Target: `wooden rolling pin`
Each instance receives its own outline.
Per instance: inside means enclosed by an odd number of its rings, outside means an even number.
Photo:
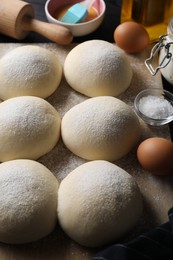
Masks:
[[[26,2],[18,0],[0,0],[0,33],[7,35],[16,39],[21,40],[25,38],[31,30],[32,31],[38,33],[52,41],[61,44],[65,45],[71,43],[73,38],[72,34],[68,28],[62,26],[44,22],[34,19],[34,11],[32,5]]]

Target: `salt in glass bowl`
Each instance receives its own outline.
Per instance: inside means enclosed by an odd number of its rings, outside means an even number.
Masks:
[[[95,18],[89,21],[73,24],[61,22],[61,21],[54,18],[55,11],[62,7],[63,6],[69,4],[74,4],[80,2],[80,0],[47,0],[45,6],[45,12],[48,22],[61,25],[66,27],[69,28],[72,33],[74,37],[83,36],[89,34],[96,30],[101,24],[104,18],[106,7],[104,0],[95,0],[94,4],[93,2],[93,7],[97,10],[98,14],[99,15]]]
[[[171,92],[158,88],[154,88],[150,89],[146,89],[138,93],[134,101],[134,109],[138,116],[149,125],[158,126],[166,124],[172,121],[173,119],[173,95]]]

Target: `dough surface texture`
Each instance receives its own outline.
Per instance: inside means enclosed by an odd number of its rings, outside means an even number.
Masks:
[[[0,60],[0,98],[3,100],[18,96],[37,96],[43,98],[50,96],[57,88],[60,83],[62,76],[62,67],[57,57],[50,51],[42,47],[29,45],[18,47],[12,50],[3,56]]]
[[[74,240],[80,244],[85,246],[94,247],[105,245],[116,241],[121,238],[137,224],[141,214],[143,206],[141,194],[137,184],[131,176],[125,171],[116,165],[106,161],[99,160],[97,161],[88,162],[78,167],[66,176],[60,184],[58,192],[58,209],[57,211],[59,222],[64,231]]]
[[[60,128],[61,120],[59,114],[51,104],[41,98],[29,96],[25,96],[19,97],[12,98],[0,103],[0,162],[16,159],[31,159],[35,160],[47,153],[54,147],[59,139],[60,133]]]
[[[63,117],[61,127],[61,134],[64,143],[69,150],[78,156],[88,160],[103,160],[114,161],[124,156],[131,151],[131,150],[137,142],[141,133],[141,129],[139,121],[133,110],[126,104],[122,101],[114,97],[105,96],[103,97],[93,97],[71,108]]]
[[[66,58],[64,66],[64,71],[65,77],[70,86],[75,90],[85,95],[90,97],[101,96],[117,96],[123,92],[129,87],[132,77],[132,69],[129,61],[126,54],[118,47],[108,42],[101,40],[91,40],[80,44],[73,48],[69,53]]]
[[[35,241],[42,238],[50,233],[55,227],[57,223],[57,194],[59,186],[59,182],[51,172],[46,167],[39,163],[31,160],[14,160],[0,164],[0,240],[2,242],[12,244],[20,244]]]

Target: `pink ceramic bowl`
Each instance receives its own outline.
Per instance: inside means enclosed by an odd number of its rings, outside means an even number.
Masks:
[[[89,21],[75,24],[64,23],[60,21],[53,17],[56,10],[64,5],[69,4],[73,4],[79,2],[79,0],[47,0],[46,4],[45,5],[45,11],[47,19],[50,23],[52,23],[62,25],[70,29],[74,37],[75,36],[83,36],[88,34],[94,31],[99,27],[102,22],[104,18],[106,6],[104,0],[95,0],[93,7],[97,10],[98,14],[99,15],[95,18]]]

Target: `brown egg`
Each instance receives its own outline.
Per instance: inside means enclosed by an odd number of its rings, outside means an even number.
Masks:
[[[147,32],[144,27],[140,24],[135,22],[129,21],[130,22],[125,22],[121,24],[115,29],[114,34],[114,39],[116,44],[122,49],[128,53],[136,53],[140,52],[146,48],[149,43],[149,36]]]
[[[147,170],[156,175],[165,175],[173,173],[173,144],[171,141],[164,138],[157,137],[153,137],[145,140],[140,144],[137,150],[137,157],[142,167]]]

